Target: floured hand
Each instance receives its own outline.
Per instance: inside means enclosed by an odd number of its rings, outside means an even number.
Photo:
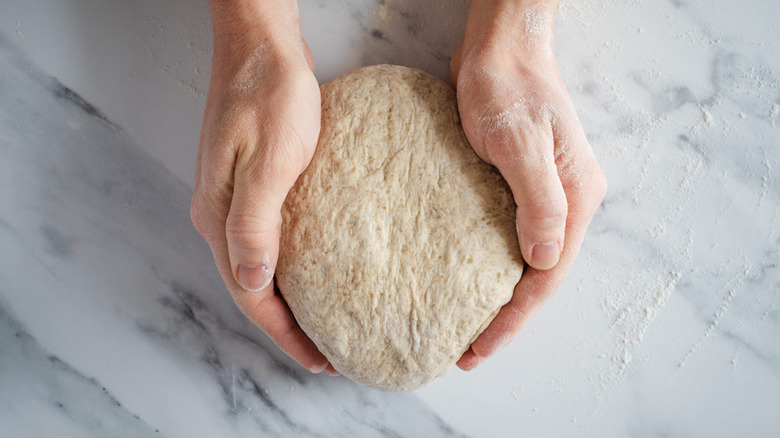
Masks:
[[[579,250],[587,227],[606,190],[606,181],[595,159],[557,68],[552,48],[552,29],[556,0],[474,0],[471,4],[464,41],[453,58],[451,69],[452,82],[456,87],[459,110],[464,130],[474,150],[481,158],[497,167],[511,188],[517,205],[517,230],[520,247],[528,268],[515,288],[513,298],[459,360],[458,366],[468,371],[507,344],[561,285]]]

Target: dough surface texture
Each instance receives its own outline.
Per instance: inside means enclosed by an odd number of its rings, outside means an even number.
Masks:
[[[442,81],[422,71],[399,66],[381,65],[357,69],[322,86],[322,130],[313,160],[289,193],[282,210],[282,235],[276,282],[301,327],[340,373],[357,382],[386,391],[407,391],[426,385],[449,370],[510,298],[524,267],[515,231],[515,206],[510,190],[499,173],[474,154],[460,126],[454,91]]]

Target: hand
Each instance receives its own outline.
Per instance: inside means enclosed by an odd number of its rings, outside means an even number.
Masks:
[[[474,150],[483,160],[496,166],[510,186],[517,205],[516,219],[519,244],[527,266],[510,300],[456,364],[464,370],[472,369],[509,342],[562,283],[580,248],[587,227],[606,190],[606,180],[598,166],[556,66],[552,48],[552,23],[556,1],[490,0],[474,0],[471,5],[464,42],[453,57],[451,75],[457,91],[458,106],[464,131]]]
[[[190,214],[196,228],[210,246],[220,273],[235,302],[245,315],[260,328],[286,353],[310,371],[338,374],[298,325],[282,297],[275,293],[273,275],[278,258],[280,211],[287,193],[311,160],[317,142],[320,126],[320,97],[318,84],[313,74],[311,55],[296,26],[297,11],[279,9],[280,5],[264,2],[260,5],[245,2],[213,1],[211,6],[214,26],[214,57],[197,162],[194,193]]]

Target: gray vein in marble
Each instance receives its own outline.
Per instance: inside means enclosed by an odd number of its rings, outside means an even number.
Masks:
[[[228,435],[251,436],[259,431],[276,436],[332,436],[336,435],[385,436],[453,436],[458,434],[412,394],[382,394],[340,378],[312,375],[301,370],[238,312],[221,282],[208,249],[190,225],[188,207],[191,191],[159,164],[149,159],[117,125],[104,118],[101,111],[32,67],[0,37],[0,91],[15,104],[0,107],[1,132],[0,155],[8,165],[0,175],[0,201],[4,206],[0,239],[13,243],[12,254],[31,256],[34,261],[23,274],[51,286],[11,292],[4,280],[0,283],[1,311],[25,311],[56,298],[91,305],[97,314],[81,309],[79,325],[106,324],[107,333],[123,334],[116,340],[117,350],[85,351],[101,357],[100,362],[116,366],[124,342],[154,346],[166,359],[186,368],[200,381],[202,402],[213,405],[214,417],[197,419],[205,424],[231,424]],[[54,373],[49,356],[57,357],[56,369],[71,369],[84,380],[110,388],[126,388],[127,382],[118,381],[67,349],[59,353],[56,341],[39,354],[27,358],[15,347],[4,350],[1,379],[17,379],[20,364],[41,368],[48,377],[41,382],[47,392],[61,387],[64,406],[77,413],[69,417],[73,427],[91,418],[110,419],[124,402],[118,394],[78,404],[90,389],[65,385],[67,372]],[[58,327],[30,312],[24,315],[32,336],[54,339],[71,337],[68,325]],[[122,366],[130,370],[145,370],[153,357],[134,357]],[[138,390],[151,390],[151,380],[134,373]],[[7,323],[1,333],[13,345],[13,331]],[[170,387],[171,394],[157,393],[175,403],[177,387]],[[35,416],[38,410],[21,405],[24,415]],[[10,403],[9,392],[0,392],[0,403]],[[36,404],[43,399],[34,393],[27,399]],[[144,411],[144,406],[133,405],[134,412]],[[138,414],[142,425],[149,414]]]
[[[77,93],[69,88],[52,76],[47,86],[55,97],[65,100],[77,106],[81,111],[102,121],[114,128],[117,128],[113,123],[109,121],[103,113],[97,108],[87,101]]]
[[[89,379],[97,380],[129,411],[170,436],[223,436],[292,435],[295,428],[332,436],[448,436],[462,429],[478,436],[513,435],[530,430],[546,430],[552,436],[773,436],[780,424],[774,410],[780,389],[780,273],[777,268],[780,222],[780,189],[777,121],[780,113],[778,2],[678,1],[561,1],[556,28],[556,52],[563,77],[611,186],[607,201],[595,216],[584,245],[563,287],[510,347],[467,377],[456,372],[417,393],[455,427],[449,427],[416,397],[379,395],[344,381],[306,374],[244,320],[228,297],[205,247],[188,224],[187,157],[193,156],[207,75],[208,37],[206,11],[180,19],[184,2],[110,1],[85,20],[95,6],[87,0],[49,1],[50,9],[1,0],[8,11],[5,32],[45,65],[57,66],[58,79],[102,103],[92,107],[128,126],[114,130],[72,99],[54,97],[55,82],[9,51],[0,51],[0,299],[42,349]],[[409,0],[300,1],[305,36],[313,49],[320,81],[362,64],[399,61],[448,79],[447,59],[458,43],[463,18],[440,13],[441,2],[426,3]],[[56,436],[84,436],[70,429],[43,395],[27,399],[21,421],[0,422],[23,431],[25,418],[40,413],[37,424],[62,426]],[[170,86],[187,90],[189,107],[169,118],[162,113],[166,99],[180,99]],[[136,149],[146,147],[184,178],[177,181]],[[94,37],[119,22],[131,29],[95,43],[71,38]],[[148,106],[161,118],[159,127],[134,117]],[[136,36],[147,57],[133,58],[125,37]],[[0,379],[14,379],[25,358],[12,354],[10,374],[0,373]],[[133,77],[150,78],[149,84],[134,81],[114,94],[111,83]],[[128,59],[142,63],[127,70],[93,68],[108,63],[126,66]],[[76,19],[45,12],[62,4]],[[102,12],[122,10],[122,20],[103,20]],[[46,22],[79,28],[44,30]],[[127,137],[127,129],[144,139],[140,146]],[[160,93],[161,99],[133,99],[146,93]],[[104,419],[102,403],[94,403],[95,414]],[[89,48],[85,58],[71,56]],[[9,402],[0,389],[0,405]]]
[[[180,320],[179,324],[187,325],[200,334],[199,338],[208,343],[207,352],[204,356],[208,358],[207,362],[216,371],[224,371],[216,349],[217,335],[213,333],[217,327],[228,337],[246,345],[250,349],[266,349],[270,347],[248,336],[240,331],[229,329],[227,324],[220,320],[214,315],[210,313],[209,308],[197,295],[194,291],[187,286],[173,281],[168,281],[157,277],[170,288],[171,295],[161,297],[158,303],[174,312]],[[306,381],[306,376],[310,376],[309,372],[296,365],[291,365],[289,360],[280,360],[272,355],[273,366],[289,378],[302,386]],[[141,326],[150,333],[156,332],[158,336],[170,337],[170,335],[159,331],[152,327]],[[225,390],[226,394],[230,391]]]
[[[73,255],[76,240],[61,233],[55,226],[48,224],[44,224],[40,228],[41,233],[45,238],[48,244],[48,251],[59,258],[66,259]]]
[[[46,428],[44,421],[52,417],[58,417],[89,436],[108,436],[139,437],[160,436],[155,429],[125,407],[98,380],[84,375],[56,356],[44,350],[16,319],[6,311],[4,303],[0,301],[0,387],[2,391],[0,398],[0,424],[4,424],[5,436],[47,436],[53,431]],[[5,429],[15,423],[25,424],[23,430]],[[33,401],[41,404],[37,411],[30,410],[27,405]]]

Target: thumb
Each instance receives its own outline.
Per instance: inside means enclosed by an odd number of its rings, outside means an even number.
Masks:
[[[509,155],[492,160],[511,188],[517,207],[516,217],[518,238],[523,257],[530,266],[538,270],[550,269],[558,263],[563,246],[568,207],[565,193],[556,168],[552,136],[548,138],[531,138],[512,147],[502,148],[500,155]]]
[[[278,257],[281,210],[284,199],[300,173],[297,166],[284,159],[284,153],[275,148],[259,146],[252,148],[243,148],[238,152],[234,174],[233,196],[226,222],[226,235],[230,262],[233,275],[240,286],[249,291],[261,291],[271,284]]]

